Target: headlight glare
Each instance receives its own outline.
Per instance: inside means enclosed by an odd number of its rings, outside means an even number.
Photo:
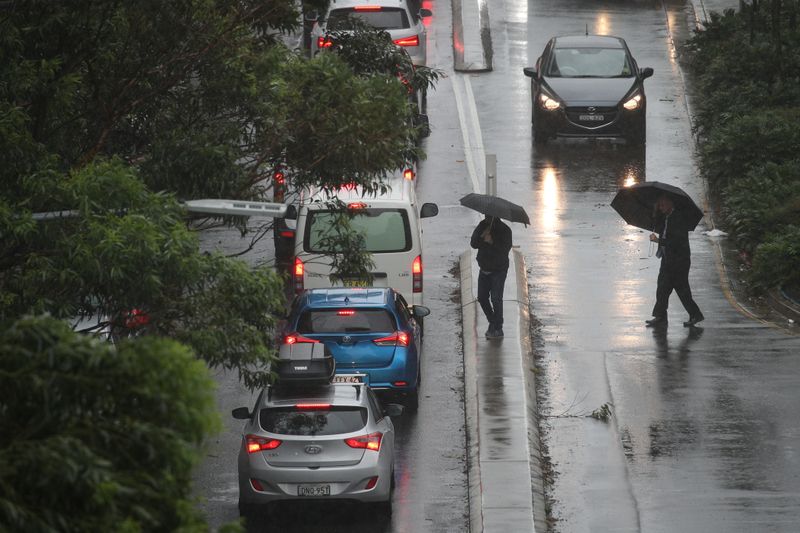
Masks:
[[[557,109],[561,106],[559,102],[550,97],[545,94],[540,94],[540,102],[542,106],[547,110],[552,111]]]
[[[628,110],[635,110],[640,108],[641,104],[642,96],[639,94],[637,94],[631,98],[624,103],[623,107]]]

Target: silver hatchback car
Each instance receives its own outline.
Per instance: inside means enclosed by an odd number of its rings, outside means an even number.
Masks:
[[[250,516],[268,503],[283,500],[352,500],[370,503],[377,513],[387,515],[391,513],[391,501],[394,485],[394,427],[390,417],[400,415],[402,406],[389,404],[384,409],[370,388],[362,383],[337,383],[310,386],[268,387],[261,392],[252,412],[243,406],[232,411],[234,418],[246,420],[238,462],[239,488],[239,508],[241,516]]]
[[[422,19],[433,15],[429,9],[420,8],[420,0],[331,0],[328,11],[322,19],[316,21],[311,32],[311,52],[312,56],[330,45],[330,41],[325,38],[326,32],[341,31],[351,31],[353,27],[352,19],[358,19],[376,29],[388,32],[395,45],[408,51],[414,65],[426,66],[427,36],[426,27]]]

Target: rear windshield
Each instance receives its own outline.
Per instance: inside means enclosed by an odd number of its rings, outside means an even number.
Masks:
[[[410,27],[409,20],[405,10],[401,8],[391,8],[383,7],[378,9],[369,11],[361,10],[358,11],[353,8],[331,10],[328,16],[327,27],[327,31],[355,30],[352,20],[358,19],[378,30],[405,29]]]
[[[353,230],[364,235],[367,252],[378,253],[403,252],[410,250],[412,245],[411,234],[407,211],[403,209],[377,208],[370,208],[361,210],[349,220]],[[325,249],[320,242],[325,238],[334,235],[332,228],[334,221],[338,215],[334,212],[321,210],[309,210],[304,239],[304,248],[306,252],[321,253],[332,253],[338,251]]]
[[[298,332],[302,334],[323,333],[377,332],[391,332],[396,330],[394,316],[385,309],[328,309],[324,310],[309,310],[301,314],[298,324]]]
[[[630,77],[634,75],[625,50],[620,48],[555,48],[546,75],[550,77],[599,77],[603,78],[614,77]]]
[[[367,408],[352,406],[331,406],[324,409],[299,409],[295,407],[265,408],[260,411],[260,425],[267,432],[284,435],[294,435],[321,436],[355,432],[365,427],[367,420]]]

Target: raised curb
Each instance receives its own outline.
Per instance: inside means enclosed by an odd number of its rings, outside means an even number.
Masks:
[[[524,410],[516,414],[515,420],[522,419],[525,426],[523,433],[527,439],[527,452],[521,452],[525,459],[521,461],[503,461],[490,458],[492,442],[482,450],[481,435],[481,419],[486,415],[489,424],[497,421],[485,414],[482,402],[494,392],[486,388],[490,382],[486,376],[481,376],[478,361],[478,344],[477,325],[479,309],[473,290],[473,272],[474,256],[472,251],[466,251],[459,257],[465,390],[465,409],[469,487],[470,531],[474,533],[488,531],[547,531],[546,518],[537,407],[532,345],[530,334],[529,298],[525,262],[521,253],[514,249],[512,258],[516,287],[514,297],[505,297],[507,324],[517,319],[519,335],[516,339],[517,345],[509,344],[508,354],[517,355],[516,363],[519,367],[523,391],[518,391],[523,400]],[[500,491],[497,480],[507,468],[514,469],[517,463],[526,464],[529,476],[507,476]],[[530,494],[529,505],[510,505],[508,494],[520,494]],[[516,340],[509,335],[501,342],[512,343]]]

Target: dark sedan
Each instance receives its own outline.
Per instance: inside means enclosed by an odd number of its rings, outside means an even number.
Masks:
[[[651,67],[639,69],[624,39],[612,36],[577,35],[555,37],[549,41],[535,66],[523,68],[525,75],[531,77],[532,91],[532,117],[534,141],[541,144],[554,137],[620,137],[633,144],[643,144],[646,139],[646,100],[643,82],[654,73]]]

